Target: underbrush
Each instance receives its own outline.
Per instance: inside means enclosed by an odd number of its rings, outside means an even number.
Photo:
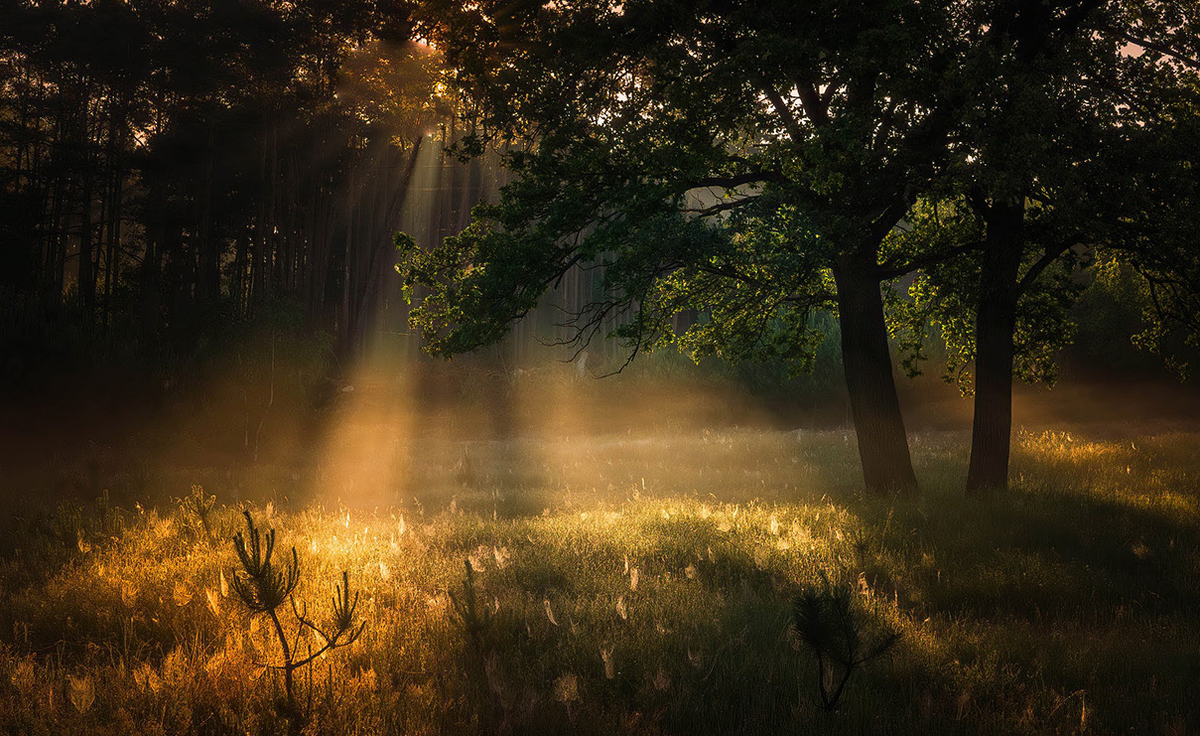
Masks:
[[[1191,690],[1200,678],[1200,471],[1195,434],[1155,435],[1095,441],[1058,432],[1017,437],[1011,493],[971,500],[959,494],[966,437],[948,432],[913,439],[924,491],[918,499],[881,499],[860,494],[852,444],[843,433],[729,432],[652,438],[614,438],[540,449],[518,444],[473,449],[477,478],[443,495],[367,508],[310,503],[215,500],[197,487],[177,501],[118,509],[105,500],[53,507],[22,503],[0,539],[0,730],[13,734],[476,733],[1188,733],[1200,724],[1200,709]],[[239,565],[231,539],[245,524],[242,511],[277,534],[278,555],[295,548],[302,573],[293,594],[312,616],[327,616],[343,570],[359,596],[356,616],[366,623],[360,638],[296,671],[296,710],[286,706],[276,633],[243,606],[232,589]],[[826,591],[844,601],[863,648],[895,636],[887,648],[855,671],[832,709],[823,706],[818,649],[797,635],[795,603]],[[504,458],[527,457],[538,449],[537,476],[501,485]]]

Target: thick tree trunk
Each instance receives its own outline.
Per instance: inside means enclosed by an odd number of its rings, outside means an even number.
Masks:
[[[915,492],[917,488],[895,385],[884,317],[879,278],[872,271],[873,264],[851,257],[839,259],[834,268],[841,330],[841,344],[845,378],[849,394],[865,484],[870,491],[881,494]]]
[[[1006,202],[993,205],[988,215],[986,246],[980,277],[979,301],[976,325],[976,370],[972,448],[966,488],[969,494],[1007,488],[1012,416],[1012,390],[1016,312],[1019,294],[1018,279],[1024,244],[1023,228],[1024,202]]]

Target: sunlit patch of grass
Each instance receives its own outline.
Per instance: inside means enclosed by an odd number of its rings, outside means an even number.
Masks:
[[[346,569],[361,597],[357,612],[367,623],[361,639],[318,660],[298,683],[309,732],[764,733],[962,732],[1011,733],[1183,733],[1200,719],[1190,688],[1200,677],[1200,465],[1189,433],[1116,439],[1057,434],[1017,436],[1012,492],[987,499],[960,495],[966,437],[948,432],[917,436],[913,445],[925,492],[917,499],[877,498],[860,494],[853,439],[842,432],[789,433],[734,430],[651,437],[572,438],[545,452],[497,444],[476,447],[474,460],[482,478],[506,478],[505,461],[536,456],[535,485],[463,486],[452,481],[454,450],[444,451],[444,478],[430,470],[431,494],[371,508],[287,501],[242,502],[260,525],[276,528],[281,551],[295,545],[304,571],[296,595],[318,611],[328,607],[334,581]],[[239,505],[219,502],[201,525],[187,503],[117,510],[106,504],[22,509],[0,540],[0,721],[13,733],[270,733],[282,731],[279,678],[263,667],[279,660],[274,635],[229,597]],[[852,680],[834,714],[821,711],[812,654],[799,649],[791,632],[791,599],[824,577],[852,592],[878,622],[902,634],[894,649]],[[482,624],[467,627],[451,593],[462,595],[467,560]]]

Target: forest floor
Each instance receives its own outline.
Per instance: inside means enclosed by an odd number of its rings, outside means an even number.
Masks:
[[[1010,493],[981,499],[962,496],[967,436],[957,431],[915,433],[911,443],[923,492],[914,499],[864,496],[853,436],[843,431],[725,430],[418,446],[296,472],[274,467],[245,474],[144,470],[136,477],[112,478],[113,493],[80,503],[24,498],[0,531],[0,732],[13,734],[238,733],[390,734],[509,733],[846,733],[1194,733],[1200,724],[1200,434],[1114,426],[1076,431],[1017,434]],[[354,644],[327,654],[296,674],[300,717],[284,718],[279,656],[272,625],[248,612],[229,585],[239,564],[230,538],[244,525],[241,509],[278,534],[276,561],[297,550],[301,578],[295,595],[318,622],[329,621],[335,588],[347,570],[365,632]],[[866,646],[898,633],[894,647],[853,673],[834,711],[821,707],[817,657],[796,636],[792,602],[806,592],[847,591],[855,635]],[[208,514],[195,502],[209,491],[218,501]],[[314,635],[292,643],[301,652],[322,644]],[[407,467],[402,485],[388,487],[397,466]]]

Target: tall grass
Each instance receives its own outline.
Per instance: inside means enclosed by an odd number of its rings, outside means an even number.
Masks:
[[[1200,464],[1193,433],[1092,439],[1064,433],[1022,434],[1017,438],[1011,493],[979,500],[960,495],[966,437],[953,433],[921,435],[913,442],[924,492],[919,499],[881,499],[861,494],[852,438],[841,432],[730,431],[570,440],[556,446],[517,441],[470,447],[477,478],[469,488],[453,482],[453,463],[463,449],[446,449],[444,479],[431,471],[428,494],[365,508],[276,499],[266,504],[222,498],[198,520],[195,501],[116,509],[110,504],[21,506],[0,540],[0,733],[230,734],[287,732],[275,633],[231,598],[230,579],[238,563],[231,541],[245,509],[279,534],[279,549],[297,548],[305,572],[294,594],[316,616],[328,615],[331,582],[347,569],[361,595],[356,613],[367,625],[354,645],[319,657],[296,682],[307,733],[721,733],[1190,733],[1200,725],[1195,683],[1200,681]],[[797,644],[791,611],[796,595],[825,579],[852,594],[866,617],[901,636],[894,647],[850,680],[835,712],[822,709],[814,654]]]

